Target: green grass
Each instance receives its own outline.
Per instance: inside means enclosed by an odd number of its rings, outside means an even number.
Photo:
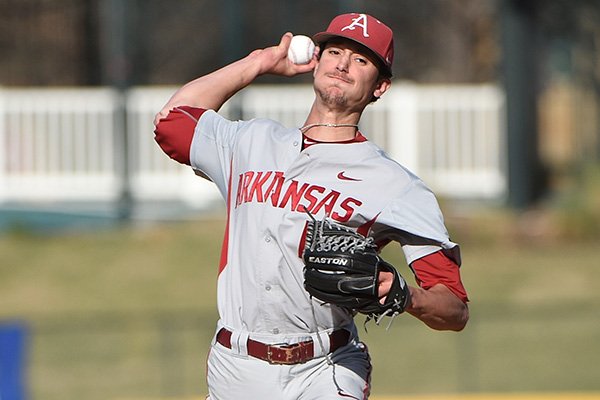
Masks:
[[[48,312],[55,313],[109,311],[134,311],[190,308],[208,310],[213,308],[213,302],[198,301],[198,294],[211,298],[214,293],[220,245],[222,241],[222,220],[207,220],[197,224],[177,224],[154,227],[121,229],[108,231],[76,233],[55,236],[23,234],[9,235],[0,239],[0,286],[3,306],[0,312],[5,316],[15,315],[24,316]]]
[[[79,398],[88,400],[172,396],[191,396],[205,394],[204,369],[206,354],[216,319],[216,275],[224,224],[221,217],[186,222],[91,232],[76,232],[50,236],[19,232],[0,236],[0,319],[18,318],[27,321],[32,331],[29,374],[31,398],[45,400]],[[458,230],[463,252],[462,275],[470,297],[471,320],[463,333],[433,332],[407,314],[396,318],[389,330],[372,324],[360,334],[371,350],[374,365],[373,394],[447,393],[505,391],[600,391],[600,270],[595,243],[565,243],[512,240],[473,239],[474,235]],[[389,246],[383,256],[409,276],[398,246]]]

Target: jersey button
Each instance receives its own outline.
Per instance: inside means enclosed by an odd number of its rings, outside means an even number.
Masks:
[[[266,285],[265,288],[266,291],[270,291],[271,290],[271,286],[270,285]]]
[[[280,332],[278,328],[275,328],[272,330],[273,334],[279,334],[279,332]]]
[[[271,237],[269,236],[267,236],[264,238],[265,242],[270,243],[271,241]]]

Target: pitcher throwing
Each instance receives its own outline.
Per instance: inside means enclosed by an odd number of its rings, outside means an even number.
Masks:
[[[219,318],[208,359],[207,379],[210,399],[367,399],[370,392],[371,361],[366,347],[359,339],[353,316],[360,312],[378,320],[408,313],[435,330],[462,330],[468,321],[467,295],[459,276],[460,254],[458,246],[450,240],[435,196],[419,178],[388,156],[362,133],[357,125],[365,108],[385,94],[391,85],[393,54],[393,32],[384,23],[367,14],[342,14],[333,19],[326,30],[312,37],[318,46],[309,64],[294,64],[286,57],[292,34],[284,34],[278,45],[256,50],[244,58],[182,86],[155,117],[155,139],[168,156],[189,166],[199,175],[214,182],[227,204],[227,220],[217,283]],[[229,121],[217,112],[228,99],[265,73],[289,77],[312,72],[315,97],[303,127],[286,127],[272,120]],[[417,285],[408,286],[401,273],[377,255],[391,241],[399,242],[411,271]]]

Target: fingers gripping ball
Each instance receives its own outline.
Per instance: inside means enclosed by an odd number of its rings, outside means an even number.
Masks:
[[[364,314],[378,322],[385,316],[394,316],[403,313],[410,300],[410,293],[406,282],[397,270],[378,255],[373,239],[362,235],[349,228],[327,220],[313,220],[308,222],[303,258],[305,264],[304,273],[304,287],[310,295],[324,302]],[[380,300],[378,295],[379,283],[379,274],[383,270],[394,274],[393,284],[385,299]]]
[[[303,35],[296,35],[292,37],[287,56],[290,61],[295,64],[308,64],[313,57],[315,49],[315,45],[312,40],[308,37]]]

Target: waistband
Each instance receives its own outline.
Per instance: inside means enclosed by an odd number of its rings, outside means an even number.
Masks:
[[[315,345],[313,340],[310,340],[287,345],[277,345],[267,344],[248,338],[246,342],[247,354],[251,356],[268,362],[272,364],[296,364],[303,363],[315,358]],[[339,329],[332,332],[328,335],[329,341],[329,354],[348,344],[350,338],[350,332],[344,329]],[[225,328],[221,328],[216,335],[216,341],[228,349],[232,349],[231,339],[233,333]]]

